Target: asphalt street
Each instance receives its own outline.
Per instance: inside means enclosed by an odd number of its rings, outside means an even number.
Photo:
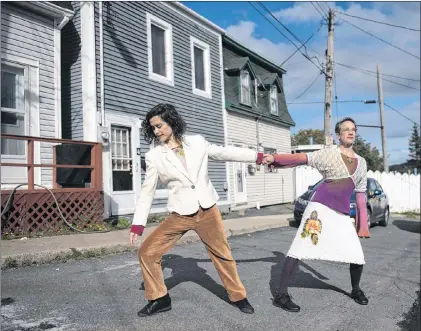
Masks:
[[[160,330],[298,330],[419,330],[419,306],[417,302],[420,286],[420,220],[394,218],[387,227],[376,226],[371,229],[372,239],[362,240],[366,260],[361,285],[370,301],[368,306],[360,306],[349,297],[350,287],[349,265],[319,261],[301,261],[289,292],[302,310],[298,313],[288,313],[272,305],[273,294],[278,284],[286,253],[296,231],[293,227],[269,230],[228,239],[237,263],[240,276],[248,292],[248,298],[257,311],[252,315],[244,314],[230,304],[218,275],[201,243],[188,244],[175,247],[163,259],[164,275],[172,299],[173,307],[171,311],[146,318],[138,318],[136,313],[146,303],[141,285],[142,279],[136,255],[132,253],[69,262],[65,263],[27,267],[2,271],[2,293],[2,331],[68,330],[99,330],[103,331]]]

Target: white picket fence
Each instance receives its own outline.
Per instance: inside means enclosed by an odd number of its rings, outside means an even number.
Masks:
[[[390,173],[375,171],[377,172],[368,171],[368,176],[377,180],[385,191],[389,198],[390,210],[392,212],[400,213],[409,211],[420,212],[420,175],[412,175],[389,172]],[[294,197],[296,198],[305,192],[309,186],[314,184],[322,178],[322,177],[318,171],[308,166],[301,166],[294,169],[294,180],[295,188]]]

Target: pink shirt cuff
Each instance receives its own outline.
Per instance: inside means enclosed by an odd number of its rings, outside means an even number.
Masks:
[[[130,231],[131,232],[136,234],[140,236],[141,236],[144,230],[144,226],[140,225],[132,225]]]

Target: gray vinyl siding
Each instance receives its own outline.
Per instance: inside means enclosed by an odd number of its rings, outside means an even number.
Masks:
[[[39,65],[39,114],[40,136],[43,137],[55,138],[55,125],[56,121],[55,107],[54,44],[54,23],[53,19],[45,17],[11,3],[5,2],[1,2],[1,50],[2,54],[11,55],[21,58],[38,61]],[[40,148],[41,163],[46,164],[52,164],[52,148],[51,144],[41,143]],[[52,185],[52,170],[47,168],[41,168],[41,180],[44,185]]]
[[[220,41],[219,37],[188,18],[181,15],[161,2],[109,2],[109,8],[104,4],[103,17],[104,23],[104,60],[105,112],[138,114],[143,120],[147,111],[157,104],[162,102],[174,104],[187,123],[187,134],[201,134],[212,143],[224,145],[224,126],[222,112],[222,96],[220,58]],[[175,83],[172,87],[149,79],[147,41],[146,13],[149,13],[172,25],[173,43],[174,78]],[[193,94],[192,89],[191,56],[190,51],[190,35],[210,45],[212,100]],[[210,161],[209,175],[222,201],[227,199],[227,194],[223,188],[227,180],[225,163]],[[149,150],[149,145],[141,138],[141,147],[142,155]],[[154,201],[153,208],[164,206],[162,201]]]
[[[80,2],[74,1],[71,4],[74,12],[74,16],[64,27],[61,32],[61,58],[62,102],[62,137],[68,139],[83,140],[83,114],[82,91],[81,50],[81,39],[80,34],[81,30],[80,13]]]
[[[225,103],[227,108],[232,111],[236,111],[246,115],[258,115],[263,114],[263,118],[268,121],[274,123],[280,123],[294,126],[295,124],[290,115],[287,108],[284,91],[282,83],[282,91],[278,95],[278,115],[271,114],[269,104],[269,86],[266,87],[266,90],[260,87],[258,90],[258,99],[257,106],[252,102],[252,106],[247,106],[240,104],[240,83],[239,72],[224,72]],[[224,64],[229,63],[232,59],[246,56],[248,54],[238,53],[226,45],[223,44],[223,54]],[[276,72],[257,64],[251,60],[251,65],[256,75],[260,78],[270,73],[274,73]],[[254,98],[254,88],[252,88],[252,98]],[[282,82],[282,75],[278,73],[279,78]],[[256,81],[260,82],[259,79]]]

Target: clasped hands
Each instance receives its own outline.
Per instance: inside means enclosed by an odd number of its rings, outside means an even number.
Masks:
[[[274,156],[271,154],[263,154],[263,156],[261,160],[260,161],[258,157],[258,159],[257,164],[270,165],[274,162]]]

